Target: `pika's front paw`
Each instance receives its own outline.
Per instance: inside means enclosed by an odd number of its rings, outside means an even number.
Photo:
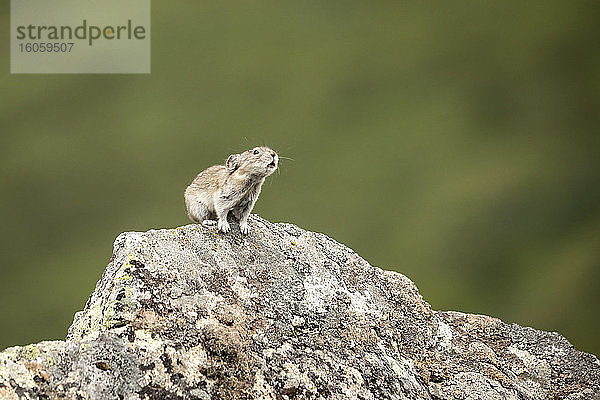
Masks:
[[[249,226],[247,222],[240,222],[240,230],[242,234],[247,235],[249,232]]]
[[[202,221],[202,225],[206,227],[215,227],[213,226],[217,225],[217,221],[213,220],[211,220],[207,219],[207,220]]]
[[[224,233],[228,233],[230,230],[230,224],[225,220],[219,220],[218,223],[218,230]]]

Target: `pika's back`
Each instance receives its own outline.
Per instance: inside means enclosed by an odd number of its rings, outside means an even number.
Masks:
[[[199,173],[191,183],[188,187],[188,189],[204,190],[208,190],[213,191],[218,189],[222,187],[229,176],[229,172],[226,166],[222,165],[216,165],[208,168]]]

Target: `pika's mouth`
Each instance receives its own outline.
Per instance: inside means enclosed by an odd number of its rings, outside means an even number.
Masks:
[[[272,161],[272,162],[267,165],[267,167],[272,168],[276,168],[275,160]]]

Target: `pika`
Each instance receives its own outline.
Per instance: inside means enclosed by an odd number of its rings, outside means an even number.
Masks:
[[[228,157],[224,165],[218,165],[212,166],[199,173],[186,189],[184,196],[187,212],[190,219],[205,226],[212,226],[217,225],[219,231],[226,233],[231,230],[227,218],[230,211],[238,219],[241,232],[246,235],[249,231],[248,218],[257,200],[266,177],[270,175],[277,169],[279,157],[276,152],[267,147],[256,147],[239,154],[233,154]]]

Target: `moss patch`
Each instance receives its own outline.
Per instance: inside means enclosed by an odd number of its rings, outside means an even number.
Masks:
[[[40,353],[41,353],[38,347],[34,345],[27,345],[21,349],[20,356],[24,359],[31,361],[39,357]]]

